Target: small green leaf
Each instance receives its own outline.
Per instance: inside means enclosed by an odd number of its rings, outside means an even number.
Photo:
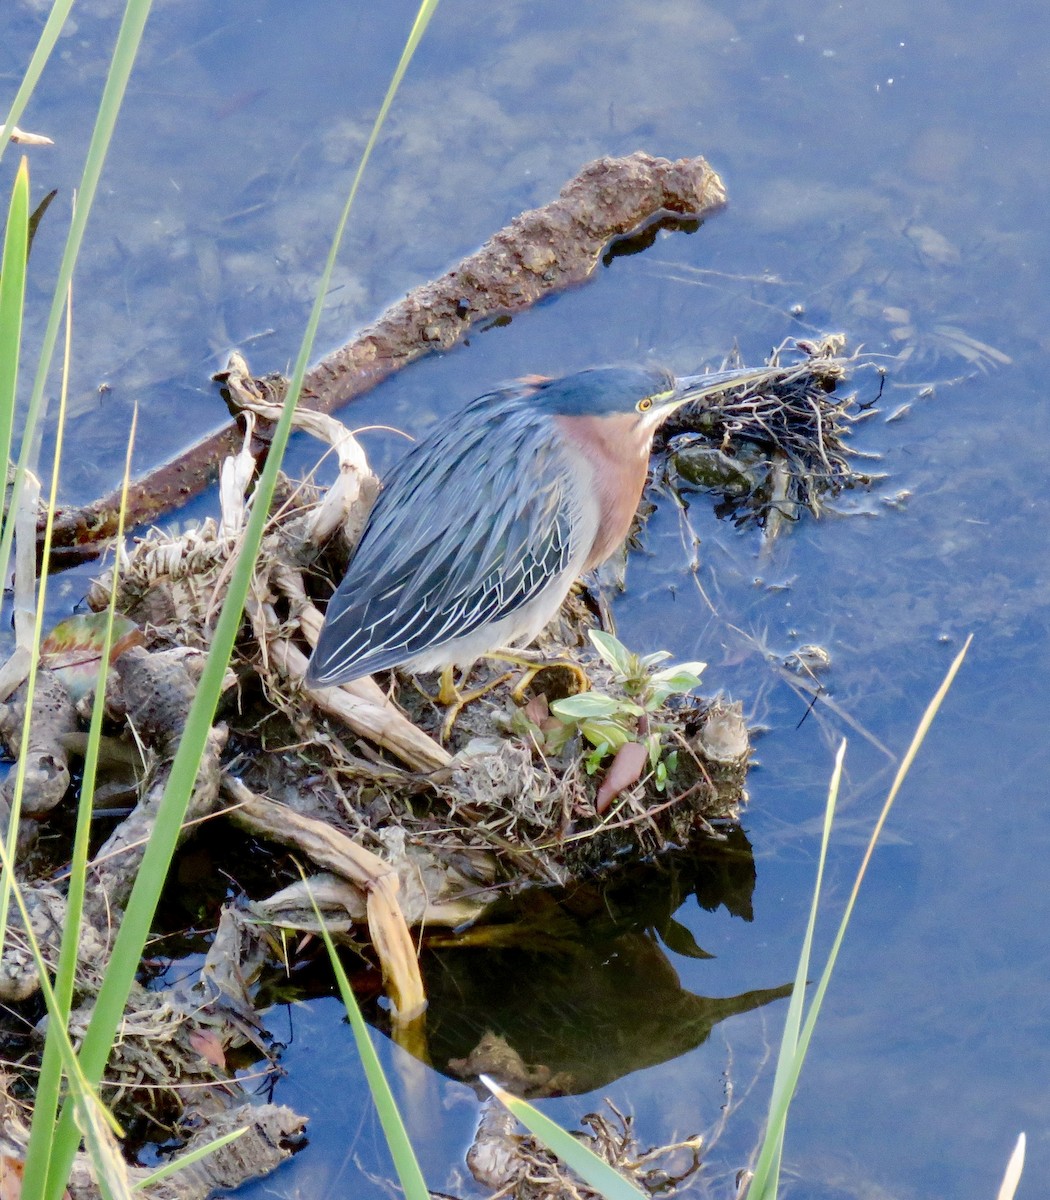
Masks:
[[[645,742],[649,759],[650,767],[655,769],[656,765],[660,758],[661,746],[659,737],[655,735],[650,735]]]
[[[627,741],[631,739],[631,734],[621,725],[614,721],[606,719],[599,720],[586,720],[579,725],[580,731],[587,740],[596,747],[605,746],[607,751],[616,750]]]
[[[565,723],[551,722],[551,727],[541,733],[538,739],[539,743],[545,752],[551,755],[560,755],[576,732],[576,726],[572,723]]]
[[[603,741],[588,755],[584,761],[585,770],[588,776],[594,775],[601,765],[604,759],[609,755],[611,748],[607,741]]]
[[[608,717],[620,710],[621,702],[602,694],[591,691],[567,697],[551,703],[551,710],[558,718],[574,721],[599,717]]]
[[[672,680],[658,683],[651,688],[647,702],[648,711],[654,711],[665,703],[671,695],[690,693],[700,685],[700,680],[693,676],[684,674],[677,676]]]
[[[706,668],[706,664],[698,662],[687,662],[656,672],[652,676],[653,682],[668,686],[675,692],[686,692],[700,685],[700,676]]]
[[[632,674],[633,662],[633,656],[621,642],[611,634],[600,630],[593,629],[588,631],[590,639],[601,657],[618,673],[625,676]]]

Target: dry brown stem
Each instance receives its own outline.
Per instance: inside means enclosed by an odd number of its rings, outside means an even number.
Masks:
[[[312,688],[307,693],[315,706],[376,745],[388,750],[415,770],[431,771],[448,764],[451,755],[415,726],[384,698],[382,705],[351,693],[346,687]],[[279,639],[269,643],[268,652],[276,668],[289,680],[301,680],[307,665],[306,656],[288,640]]]
[[[351,881],[364,893],[369,932],[381,964],[389,995],[399,1021],[410,1022],[424,1010],[426,1001],[415,948],[397,898],[399,883],[396,871],[381,859],[356,843],[343,832],[322,821],[302,815],[285,806],[254,794],[237,780],[227,776],[225,788],[238,807],[231,812],[231,820],[253,833],[284,845],[295,845],[314,863]]]
[[[447,765],[450,760],[448,752],[411,722],[393,703],[370,676],[335,688],[306,689],[305,694],[318,708],[341,721],[355,733],[388,750],[414,770],[425,772]],[[292,603],[300,630],[310,645],[315,645],[323,622],[323,615],[308,599],[301,575],[284,564],[275,563],[270,580]],[[292,682],[302,682],[307,657],[291,643],[283,639],[268,642],[267,650],[275,666]]]

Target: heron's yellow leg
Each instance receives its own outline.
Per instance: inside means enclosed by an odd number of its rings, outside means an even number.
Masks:
[[[454,668],[451,664],[441,670],[438,694],[437,692],[436,701],[446,707],[450,707],[458,703],[460,699],[460,693],[454,679]]]
[[[448,709],[442,723],[441,740],[447,742],[455,723],[464,707],[487,694],[511,678],[511,672],[502,674],[479,688],[465,692],[460,690],[469,675],[469,668],[456,685],[453,666],[447,666],[441,671],[438,693],[430,699]],[[519,704],[523,699],[525,691],[537,676],[547,670],[558,669],[570,671],[575,678],[578,692],[589,689],[590,681],[581,667],[568,660],[540,661],[524,652],[498,650],[486,653],[483,657],[508,663],[525,670],[510,695]]]

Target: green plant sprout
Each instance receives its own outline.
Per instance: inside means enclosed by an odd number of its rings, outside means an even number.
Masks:
[[[617,692],[592,690],[555,701],[549,706],[556,723],[545,724],[542,734],[545,749],[558,754],[573,736],[580,734],[593,748],[583,761],[587,774],[593,774],[605,760],[630,741],[645,746],[657,790],[662,792],[677,765],[677,751],[664,752],[664,735],[671,725],[656,718],[672,696],[688,694],[698,687],[706,663],[688,662],[662,667],[672,656],[665,650],[639,656],[630,651],[614,636],[604,631],[590,630],[589,636],[599,656],[613,671],[612,683]]]

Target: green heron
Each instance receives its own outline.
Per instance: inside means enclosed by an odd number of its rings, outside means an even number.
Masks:
[[[626,538],[644,487],[654,431],[676,408],[711,394],[770,375],[769,368],[743,369],[679,378],[659,369],[601,367],[553,379],[534,377],[477,398],[435,435],[416,444],[394,470],[374,506],[344,578],[333,595],[305,677],[312,686],[332,686],[399,665],[418,673],[469,664],[498,648],[530,643],[556,614],[576,578],[607,559]]]

